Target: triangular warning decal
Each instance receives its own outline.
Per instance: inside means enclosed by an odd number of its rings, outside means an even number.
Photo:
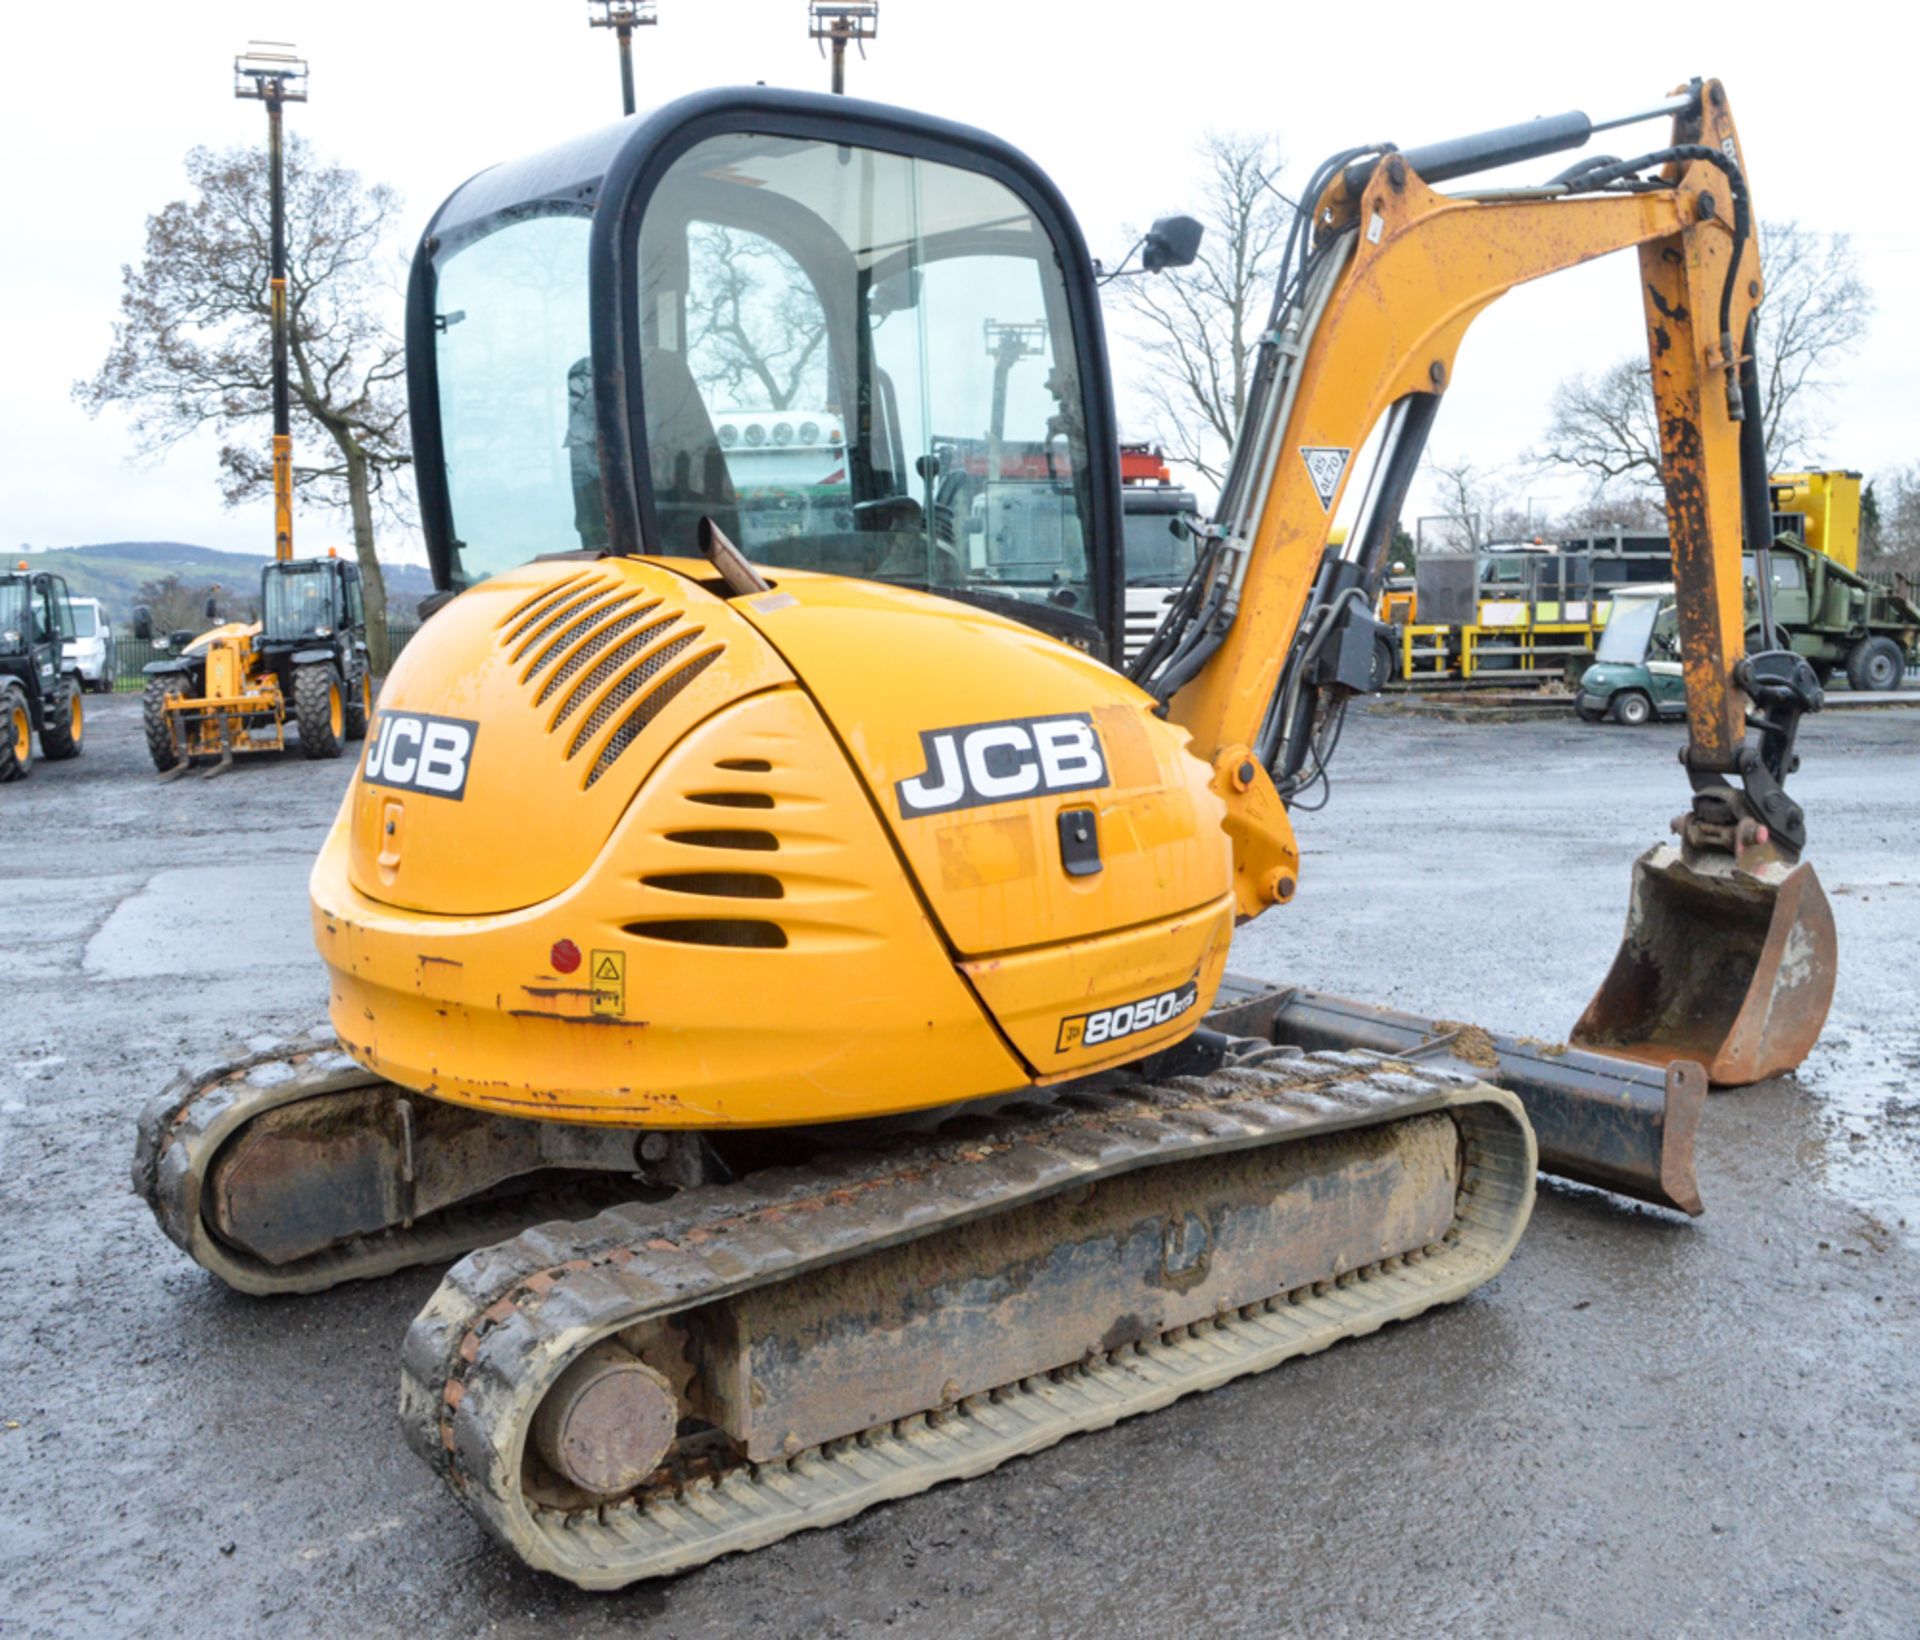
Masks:
[[[1351,456],[1351,447],[1315,447],[1301,446],[1300,451],[1312,483],[1325,511],[1329,510]]]
[[[622,978],[620,969],[614,957],[608,954],[602,954],[600,961],[595,967],[593,977],[597,980],[617,982]]]

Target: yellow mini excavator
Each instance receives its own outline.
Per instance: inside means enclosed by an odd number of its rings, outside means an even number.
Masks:
[[[524,1561],[586,1586],[616,1587],[844,1517],[1459,1297],[1501,1269],[1530,1212],[1536,1163],[1685,1206],[1678,1109],[1723,1082],[1796,1064],[1818,1034],[1833,980],[1833,928],[1784,790],[1799,716],[1821,696],[1803,660],[1742,652],[1742,533],[1762,553],[1771,535],[1753,366],[1761,264],[1734,125],[1723,90],[1699,81],[1632,119],[1671,121],[1671,137],[1632,159],[1587,158],[1538,187],[1439,193],[1439,184],[1586,143],[1578,113],[1421,148],[1351,150],[1313,178],[1261,342],[1251,404],[1196,570],[1127,676],[1118,446],[1094,268],[1066,203],[1034,164],[982,132],[896,109],[766,88],[715,91],[481,174],[434,216],[409,291],[409,378],[423,510],[440,605],[389,676],[353,787],[311,876],[314,933],[330,976],[333,1036],[180,1079],[143,1116],[134,1175],[166,1232],[237,1289],[305,1291],[465,1253],[416,1321],[402,1351],[407,1437],[487,1528]],[[1378,627],[1372,605],[1414,467],[1471,319],[1512,285],[1635,248],[1644,289],[1683,627],[1693,793],[1673,844],[1637,865],[1628,934],[1582,1029],[1520,1095],[1471,1073],[1510,1066],[1466,1029],[1372,1022],[1300,992],[1221,1010],[1235,924],[1294,898],[1298,860],[1288,807],[1323,777]],[[1191,258],[1195,226],[1169,218],[1144,243],[1149,268]],[[1357,468],[1368,472],[1353,528],[1328,544]]]

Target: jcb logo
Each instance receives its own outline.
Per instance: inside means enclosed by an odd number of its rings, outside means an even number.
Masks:
[[[921,775],[897,783],[896,792],[903,817],[912,818],[1040,794],[1098,788],[1110,784],[1102,749],[1088,713],[1075,713],[922,731],[920,737],[926,768]]]
[[[1193,1007],[1197,999],[1197,982],[1191,981],[1181,987],[1136,1001],[1061,1020],[1055,1052],[1064,1053],[1080,1048],[1089,1048],[1151,1030],[1183,1015]]]
[[[412,713],[382,712],[363,767],[363,777],[370,783],[459,800],[463,797],[478,725],[471,720]]]

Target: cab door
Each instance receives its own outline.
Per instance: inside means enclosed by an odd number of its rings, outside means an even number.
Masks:
[[[42,572],[34,577],[32,586],[30,652],[40,695],[43,701],[57,693],[64,640],[72,635],[72,620],[64,580]]]
[[[1808,624],[1811,617],[1806,561],[1796,553],[1777,549],[1771,556],[1774,587],[1773,614],[1776,624],[1791,628]]]
[[[1674,603],[1664,602],[1649,636],[1645,666],[1650,696],[1657,715],[1664,716],[1682,714],[1686,708],[1685,682],[1678,640],[1677,615]]]

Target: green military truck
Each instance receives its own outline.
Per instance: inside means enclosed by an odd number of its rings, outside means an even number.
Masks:
[[[1808,659],[1823,686],[1842,668],[1850,685],[1857,690],[1892,690],[1900,687],[1908,667],[1920,663],[1920,606],[1890,589],[1875,584],[1793,537],[1781,537],[1772,548],[1773,616],[1778,632],[1775,647],[1790,648]],[[1750,554],[1742,560],[1748,587],[1748,650],[1762,647],[1753,590],[1754,564]]]
[[[1853,689],[1879,691],[1897,689],[1920,654],[1920,606],[1868,581],[1794,539],[1782,538],[1772,549],[1776,643],[1806,657],[1823,686],[1842,667]],[[1686,713],[1672,584],[1660,584],[1617,591],[1592,664],[1582,676],[1575,709],[1586,722],[1607,718],[1630,726]],[[1749,651],[1762,647],[1753,589],[1753,561],[1746,558]]]

